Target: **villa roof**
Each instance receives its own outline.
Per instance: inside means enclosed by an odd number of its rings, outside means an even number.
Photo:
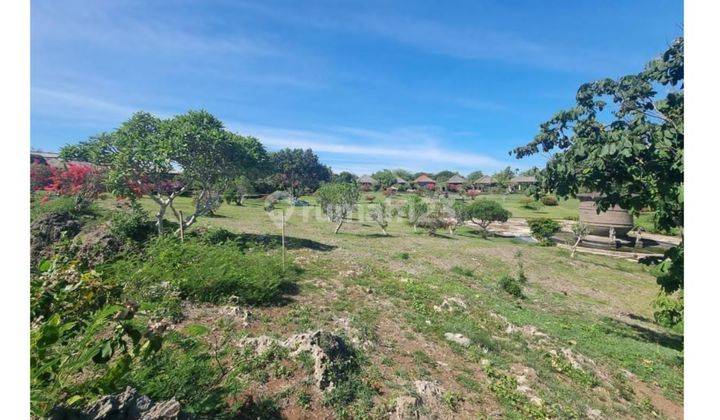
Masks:
[[[533,176],[518,176],[513,178],[509,181],[512,183],[535,183],[537,179]]]
[[[368,183],[373,184],[377,183],[377,181],[371,177],[367,175],[364,175],[358,178],[358,183]]]
[[[424,174],[419,175],[414,181],[416,183],[436,183],[436,181]]]
[[[483,176],[474,181],[474,183],[479,184],[492,184],[496,183],[494,179],[490,176]]]
[[[88,166],[95,167],[93,163],[72,160],[68,161],[63,160],[59,157],[59,153],[49,152],[35,151],[31,151],[30,156],[31,162],[35,162],[48,165],[55,168],[62,169],[66,168],[67,164],[77,165],[82,166]]]
[[[397,177],[395,181],[396,184],[406,184],[407,182],[407,181],[400,177]]]
[[[461,184],[466,182],[468,180],[462,176],[457,174],[448,179],[447,182],[449,184]]]

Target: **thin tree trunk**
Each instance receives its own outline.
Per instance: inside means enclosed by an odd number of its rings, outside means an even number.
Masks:
[[[384,226],[380,225],[382,226],[380,226],[382,231],[385,236],[388,236],[388,234]]]
[[[344,221],[344,219],[340,219],[340,221],[335,230],[334,233],[337,234],[341,227]]]
[[[579,244],[582,238],[578,237],[574,245],[573,246],[571,254],[571,258],[574,258],[576,251],[577,247]]]

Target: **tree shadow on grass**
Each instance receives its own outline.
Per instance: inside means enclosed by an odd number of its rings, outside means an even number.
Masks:
[[[646,342],[658,344],[664,347],[679,351],[683,351],[684,347],[684,338],[682,335],[666,332],[660,332],[643,326],[613,318],[605,317],[603,321],[605,325],[605,330],[607,333],[624,337],[641,340]]]
[[[223,229],[224,234],[208,240],[212,243],[234,242],[243,249],[258,246],[273,249],[282,247],[282,236],[275,234],[263,234],[243,233],[237,234]],[[288,249],[310,249],[323,252],[327,252],[336,248],[336,246],[327,244],[304,238],[285,236],[285,247]],[[194,236],[202,238],[206,238],[213,230],[195,230],[187,236]]]
[[[349,235],[366,238],[390,238],[394,236],[390,234],[386,235],[381,233],[365,233],[363,234],[349,233]]]

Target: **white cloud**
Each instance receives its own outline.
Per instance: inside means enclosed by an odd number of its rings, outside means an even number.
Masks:
[[[452,169],[461,171],[481,169],[486,170],[496,170],[516,162],[503,161],[487,155],[470,152],[453,146],[451,142],[440,137],[429,129],[417,128],[403,128],[392,130],[386,132],[361,128],[341,127],[330,127],[319,130],[301,130],[236,123],[229,123],[229,128],[240,133],[257,137],[266,145],[274,149],[285,148],[311,148],[333,167],[334,171],[347,170],[358,174],[370,173],[383,168],[404,168],[417,171],[421,170],[432,171],[440,169]],[[482,143],[489,144],[490,140]]]

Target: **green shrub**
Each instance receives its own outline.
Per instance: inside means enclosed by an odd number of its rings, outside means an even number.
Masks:
[[[124,271],[130,273],[130,279],[136,290],[146,290],[153,285],[168,282],[179,289],[181,297],[195,301],[214,302],[224,302],[234,295],[241,303],[261,305],[276,302],[289,290],[294,272],[290,270],[284,270],[279,256],[258,252],[244,254],[235,244],[226,243],[213,245],[196,240],[187,240],[183,244],[174,238],[158,238],[148,246],[144,255],[135,262],[137,269]]]
[[[657,323],[666,327],[674,327],[678,325],[683,321],[684,307],[683,293],[678,293],[678,297],[673,295],[660,292],[653,303],[654,314],[654,318]]]
[[[110,231],[114,235],[123,239],[129,239],[138,242],[144,242],[150,236],[156,232],[155,224],[150,220],[146,211],[138,204],[134,204],[129,211],[122,211],[114,212],[111,217]]]
[[[509,294],[518,298],[524,297],[521,285],[516,279],[508,275],[505,275],[500,278],[499,283],[500,287]]]
[[[468,269],[458,266],[454,266],[451,268],[451,272],[461,275],[469,277],[471,277],[475,274],[472,270]]]
[[[128,384],[135,387],[142,393],[156,400],[175,398],[182,402],[184,411],[197,416],[207,416],[212,417],[228,410],[227,403],[223,400],[223,395],[226,391],[225,387],[218,384],[217,378],[221,373],[211,354],[204,349],[199,340],[190,338],[181,338],[174,334],[170,337],[173,345],[169,346],[156,357],[134,367],[128,378]]]
[[[521,206],[521,207],[532,210],[537,210],[538,206],[537,205],[537,201],[530,197],[523,197],[518,200]]]
[[[87,206],[77,207],[75,198],[70,196],[60,196],[54,197],[45,193],[35,193],[34,198],[31,204],[31,219],[33,220],[42,215],[50,213],[68,213],[75,216],[86,215],[94,215],[98,213],[97,206],[93,203]]]
[[[551,237],[560,230],[560,225],[554,220],[547,218],[537,218],[535,219],[528,219],[528,223],[533,237],[540,242],[541,245],[552,245]]]
[[[491,222],[506,222],[511,217],[511,213],[502,207],[498,202],[486,199],[480,199],[472,202],[464,208],[464,217],[478,224],[484,233]]]
[[[225,243],[231,241],[236,241],[239,235],[232,232],[223,228],[211,228],[204,232],[201,236],[201,241],[207,244],[212,245],[217,245]]]
[[[546,206],[557,206],[558,202],[557,198],[553,196],[548,195],[541,198],[541,200],[542,204]]]

